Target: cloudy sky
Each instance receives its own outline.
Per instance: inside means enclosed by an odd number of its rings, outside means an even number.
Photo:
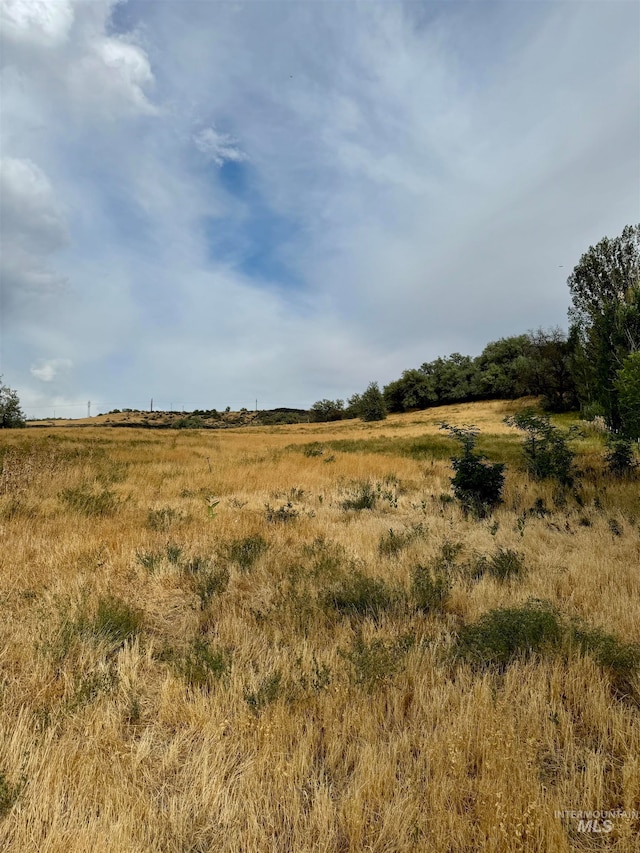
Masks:
[[[640,6],[635,2],[511,2],[228,2],[177,0],[0,0],[1,60],[0,188],[2,237],[0,373],[19,393],[28,415],[78,415],[126,406],[168,408],[309,406],[319,398],[346,398],[375,379],[382,385],[423,362],[456,351],[476,356],[489,340],[543,326],[566,325],[569,273],[587,247],[640,219]]]

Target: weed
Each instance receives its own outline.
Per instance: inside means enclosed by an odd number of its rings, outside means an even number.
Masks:
[[[397,591],[393,589],[383,580],[372,578],[363,574],[359,570],[342,579],[322,595],[320,600],[323,606],[333,609],[342,614],[364,617],[369,616],[376,619],[386,610],[393,608],[397,604],[399,596]]]
[[[389,679],[397,673],[407,652],[416,643],[413,634],[407,634],[394,641],[387,641],[380,639],[375,639],[368,643],[363,639],[361,630],[355,636],[350,650],[346,651],[339,649],[338,654],[349,662],[353,668],[352,682],[370,692],[381,683]]]
[[[166,547],[166,553],[167,559],[169,563],[176,566],[179,565],[181,556],[183,551],[183,548],[175,543],[168,543]]]
[[[591,656],[609,675],[613,686],[620,693],[633,695],[635,691],[633,680],[640,668],[640,644],[623,643],[614,636],[598,629],[590,629],[575,623],[570,628],[570,638],[573,644],[577,645],[582,652]]]
[[[265,504],[265,516],[268,523],[285,523],[293,521],[299,517],[299,512],[290,501],[276,509],[272,508],[269,503]]]
[[[235,540],[228,545],[227,551],[229,560],[237,564],[243,572],[247,572],[251,570],[256,562],[262,555],[266,551],[268,546],[266,540],[260,535],[253,535],[241,539]]]
[[[14,785],[10,784],[4,772],[0,772],[0,819],[4,818],[12,809],[17,800],[23,786],[19,784]]]
[[[96,614],[89,626],[91,633],[99,639],[107,641],[111,646],[120,646],[140,632],[143,625],[143,618],[141,613],[122,600],[114,596],[108,596],[99,599]]]
[[[335,578],[339,575],[346,558],[344,549],[341,545],[327,540],[322,535],[313,540],[313,542],[304,546],[303,549],[304,554],[312,559],[311,573],[314,577]]]
[[[352,487],[350,496],[341,502],[341,508],[346,511],[351,510],[370,510],[374,508],[379,496],[370,481],[363,481],[358,483],[354,483]]]
[[[302,674],[299,680],[299,685],[303,691],[312,690],[315,694],[327,689],[331,682],[331,670],[329,666],[325,664],[319,664],[314,654],[312,658],[312,671],[310,675]]]
[[[79,487],[65,489],[59,494],[62,500],[70,509],[87,516],[111,516],[119,509],[120,501],[114,493],[105,488],[98,492],[94,492],[87,484]]]
[[[190,578],[192,589],[200,599],[201,610],[205,610],[213,597],[218,594],[222,594],[227,588],[230,578],[230,573],[228,567],[223,567],[216,570],[212,569],[209,560],[200,556],[195,556],[184,566],[184,570]]]
[[[182,519],[182,515],[176,510],[170,507],[159,508],[155,510],[149,509],[147,517],[147,527],[152,530],[159,531],[168,531],[177,521]]]
[[[203,639],[196,638],[192,642],[183,657],[179,658],[174,664],[178,672],[191,687],[200,689],[210,687],[212,680],[219,680],[229,672],[231,664],[231,658],[228,650],[213,650]]]
[[[513,416],[505,418],[505,423],[526,433],[523,449],[528,472],[537,479],[554,478],[562,485],[569,486],[573,484],[575,473],[573,465],[574,454],[567,444],[569,434],[561,431],[552,425],[548,415],[538,415],[531,409],[527,409]]]
[[[105,670],[92,672],[87,675],[82,677],[77,681],[73,698],[70,704],[71,709],[75,709],[81,706],[92,702],[102,694],[109,693],[117,684],[118,680],[118,676],[116,671],[112,666]]]
[[[318,457],[323,455],[325,451],[323,447],[318,443],[313,443],[308,445],[304,448],[303,452],[306,457]]]
[[[153,551],[148,551],[144,552],[136,552],[136,559],[140,565],[142,565],[148,572],[153,573],[161,566],[163,560],[163,556],[161,552]]]
[[[519,577],[524,573],[525,569],[522,555],[514,550],[500,547],[490,559],[488,565],[488,572],[495,578],[500,581],[504,581],[514,577]]]
[[[442,611],[449,596],[452,584],[451,578],[441,565],[417,565],[412,571],[412,597],[416,608],[424,612]]]
[[[277,700],[282,693],[283,688],[281,671],[277,668],[273,673],[262,680],[255,691],[244,690],[244,698],[252,713],[258,715],[265,706]]]

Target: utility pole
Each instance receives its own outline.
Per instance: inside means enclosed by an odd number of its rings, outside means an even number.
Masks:
[[[153,408],[153,398],[151,398],[150,405],[150,410],[153,414],[154,409]]]
[[[87,417],[90,418],[91,416],[91,401],[88,401],[87,406]]]
[[[256,397],[255,404],[255,410],[257,414],[258,408],[258,402]]]

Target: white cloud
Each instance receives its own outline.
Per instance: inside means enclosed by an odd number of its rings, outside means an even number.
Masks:
[[[194,135],[193,139],[197,148],[211,160],[220,166],[226,161],[240,162],[246,160],[247,156],[239,147],[236,140],[230,135],[218,132],[214,127],[207,127]]]
[[[30,369],[30,374],[36,378],[44,382],[52,382],[58,375],[61,371],[67,371],[73,366],[73,362],[69,359],[63,358],[45,360],[36,365],[32,365]]]
[[[0,28],[7,38],[15,41],[43,47],[55,47],[67,41],[74,19],[72,3],[66,0],[0,0]]]

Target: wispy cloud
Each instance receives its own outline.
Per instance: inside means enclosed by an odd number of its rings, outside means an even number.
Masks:
[[[334,4],[69,1],[4,0],[2,14],[2,276],[3,298],[2,370],[32,406],[99,398],[118,407],[179,394],[199,405],[308,404],[323,396],[347,396],[375,378],[384,383],[406,368],[454,349],[475,354],[488,339],[564,320],[568,300],[565,276],[587,246],[638,217],[640,89],[639,8],[634,4]]]

